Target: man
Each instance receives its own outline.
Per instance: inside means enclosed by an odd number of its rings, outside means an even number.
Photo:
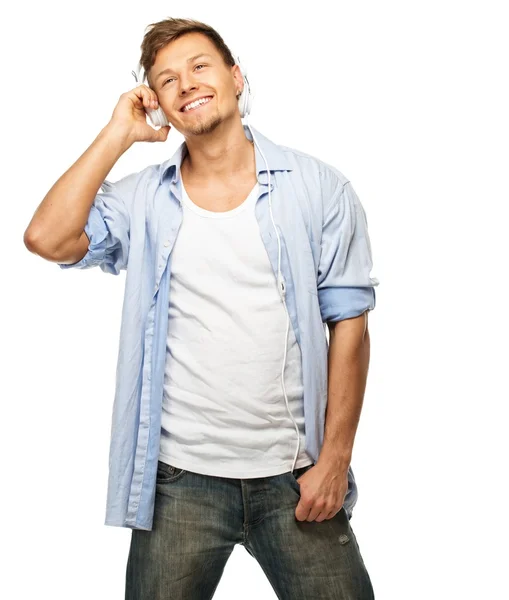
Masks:
[[[373,588],[350,523],[357,492],[350,461],[364,393],[369,361],[368,311],[374,309],[376,279],[369,278],[372,262],[365,213],[349,181],[338,170],[302,152],[275,144],[257,132],[256,137],[269,163],[273,215],[281,240],[281,270],[286,287],[284,302],[277,287],[278,243],[268,206],[268,174],[261,155],[240,118],[238,102],[245,81],[221,37],[210,26],[188,19],[169,19],[156,24],[144,37],[141,60],[150,82],[121,95],[110,121],[90,147],[48,192],[24,234],[27,248],[65,269],[98,267],[112,275],[127,270],[112,426],[106,524],[133,529],[126,576],[126,599],[212,598],[233,547],[240,543],[258,560],[280,599],[373,599]],[[104,179],[118,159],[135,141],[165,141],[172,126],[186,138],[171,159],[111,183]],[[144,109],[160,106],[171,125],[155,131],[146,121]],[[330,344],[328,349],[323,322],[329,324]]]

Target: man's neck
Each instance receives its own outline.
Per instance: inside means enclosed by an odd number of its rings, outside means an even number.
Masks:
[[[186,138],[187,151],[181,166],[181,173],[187,178],[191,179],[195,182],[205,182],[229,180],[255,172],[255,153],[253,143],[247,138],[240,120],[231,127],[225,130],[222,125],[209,135]]]

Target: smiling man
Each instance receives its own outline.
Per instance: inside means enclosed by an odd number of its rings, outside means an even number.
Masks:
[[[227,108],[229,103],[231,111],[235,108],[235,98],[231,99],[231,94],[222,94],[221,82],[224,86],[227,82],[221,80],[221,70],[211,68],[217,59],[222,60],[221,55],[202,52],[189,57],[190,49],[202,43],[214,45],[209,39],[204,40],[203,35],[199,33],[190,33],[174,42],[171,48],[169,46],[158,51],[156,61],[149,71],[155,75],[148,77],[150,87],[157,93],[159,100],[166,108],[165,112],[171,121],[186,136],[199,136],[213,132],[223,121],[219,112],[219,102],[224,98],[223,108]],[[181,96],[175,89],[175,84],[179,70],[178,65],[185,70],[192,66],[197,77],[205,78],[208,86],[190,100]],[[217,96],[217,90],[220,95],[219,100]],[[167,63],[174,66],[166,67]],[[200,110],[206,105],[206,110]],[[209,103],[216,98],[215,102]],[[212,88],[216,90],[214,94]]]
[[[133,529],[126,572],[126,600],[212,599],[232,550],[239,543],[258,561],[279,598],[287,600],[330,599],[366,600],[374,598],[372,585],[350,522],[358,491],[350,462],[366,384],[370,349],[367,315],[375,306],[376,279],[370,277],[372,259],[365,212],[349,180],[335,168],[308,154],[280,145],[242,124],[238,101],[246,82],[221,36],[208,25],[189,19],[169,19],[153,24],[143,40],[141,61],[150,87],[142,84],[121,96],[111,118],[91,146],[53,186],[37,210],[24,236],[27,248],[65,269],[99,267],[108,274],[127,270],[111,434],[106,524]],[[112,183],[104,179],[120,156],[136,141],[165,141],[172,126],[186,139],[169,159]],[[161,106],[171,126],[155,130],[146,123],[145,109]],[[281,269],[286,293],[278,287],[278,243],[272,216],[281,240]],[[269,163],[269,174],[258,144]],[[268,203],[269,190],[272,198],[272,215]]]

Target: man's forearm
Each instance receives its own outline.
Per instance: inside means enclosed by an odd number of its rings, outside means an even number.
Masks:
[[[325,423],[324,442],[319,457],[319,463],[327,462],[342,468],[347,469],[350,464],[355,436],[360,418],[366,385],[370,354],[370,341],[367,326],[367,313],[358,318],[345,320],[337,323],[331,332],[328,359],[328,397]]]

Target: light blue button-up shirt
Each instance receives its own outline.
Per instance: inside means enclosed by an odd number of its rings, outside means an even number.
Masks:
[[[105,180],[93,203],[85,229],[90,242],[87,254],[76,264],[58,264],[62,269],[100,267],[104,272],[116,275],[126,269],[125,292],[121,322],[115,396],[113,406],[105,525],[147,530],[152,530],[160,436],[172,252],[182,220],[180,165],[187,149],[184,141],[171,158],[164,162],[126,176],[114,183]],[[375,287],[380,282],[370,276],[372,259],[365,212],[349,180],[335,168],[310,155],[272,142],[255,129],[251,128],[268,162],[271,174],[272,210],[281,241],[281,272],[286,285],[286,305],[302,356],[306,449],[316,463],[323,443],[328,380],[328,346],[325,324],[357,316],[375,307]],[[268,175],[263,157],[255,143],[255,155],[259,192],[255,207],[256,217],[277,286],[278,242],[272,223],[268,203]],[[348,472],[349,487],[343,504],[349,518],[359,495],[351,466]],[[251,130],[244,124],[245,136],[252,142]]]

